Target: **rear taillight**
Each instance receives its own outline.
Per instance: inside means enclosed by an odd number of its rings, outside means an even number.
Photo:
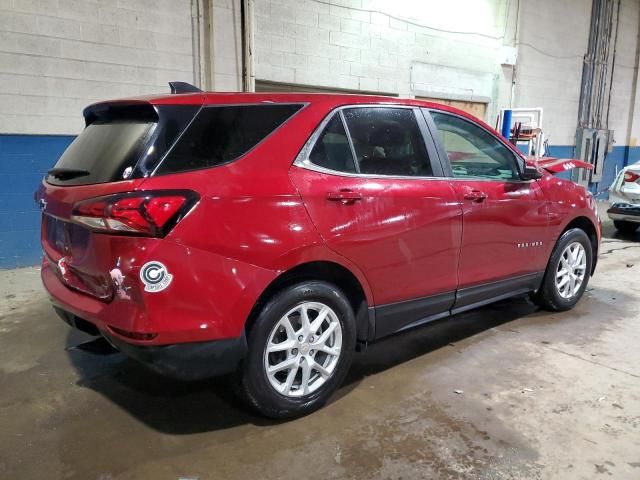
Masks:
[[[631,183],[632,182],[636,182],[639,178],[640,180],[640,174],[631,171],[627,171],[624,175],[624,181],[627,182]]]
[[[71,221],[87,227],[94,231],[114,234],[139,235],[158,237],[163,237],[188,213],[198,200],[198,195],[191,191],[147,191],[118,194],[85,200],[75,204],[72,211]]]

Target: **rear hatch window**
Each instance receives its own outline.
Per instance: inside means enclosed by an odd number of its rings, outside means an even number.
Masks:
[[[232,161],[242,156],[263,140],[301,108],[301,104],[280,104],[217,106],[181,105],[155,106],[148,104],[131,105],[111,104],[99,104],[88,108],[85,112],[87,124],[85,129],[68,148],[47,175],[47,183],[68,186],[113,182],[149,176],[153,174],[168,174],[211,167]]]
[[[107,104],[90,105],[84,112],[87,126],[68,148],[47,175],[47,182],[51,184],[69,186],[112,182],[149,176],[163,157],[199,110],[200,105],[156,106],[149,104]]]
[[[130,175],[140,155],[141,148],[145,143],[156,123],[128,120],[130,121],[117,121],[106,123],[95,123],[88,126],[83,132],[68,148],[48,175],[48,182],[55,184],[81,184],[111,182],[124,179],[127,169]]]

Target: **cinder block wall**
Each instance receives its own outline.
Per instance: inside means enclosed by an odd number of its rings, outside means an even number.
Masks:
[[[113,0],[109,1],[71,0],[0,0],[0,81],[0,132],[26,134],[77,134],[83,125],[80,113],[85,105],[101,99],[136,95],[167,90],[167,81],[177,79],[193,80],[193,64],[191,34],[191,9],[189,0]]]
[[[494,100],[504,84],[498,57],[509,18],[506,0],[494,0],[468,3],[465,11],[460,11],[458,2],[393,2],[374,0],[345,0],[330,2],[311,0],[257,0],[255,4],[255,72],[257,80],[409,96],[446,96],[489,101],[489,118],[493,118],[497,106]],[[464,35],[448,33],[444,30],[474,32]]]
[[[575,135],[577,123],[583,59],[588,43],[591,0],[571,0],[560,2],[553,0],[540,0],[536,2],[522,2],[516,96],[516,106],[539,106],[544,108],[544,129],[548,136],[552,155],[569,158],[574,155]],[[640,3],[635,0],[621,0],[619,27],[615,52],[609,121],[609,129],[614,130],[615,143],[613,149],[606,155],[602,181],[592,189],[604,193],[622,167],[640,160],[640,148],[637,143],[640,136],[640,100],[636,94],[638,83],[637,71],[639,46],[638,39],[640,20]],[[614,49],[615,38],[611,38],[611,49]]]
[[[603,189],[608,187],[613,181],[617,172],[625,166],[640,161],[640,148],[639,144],[640,134],[640,83],[638,75],[638,62],[640,54],[639,30],[640,22],[640,2],[633,0],[622,0],[620,11],[620,20],[616,51],[616,62],[613,73],[613,81],[611,91],[611,103],[609,119],[609,128],[614,130],[615,144],[613,151],[608,154],[604,167],[603,178],[598,188]]]
[[[591,0],[516,2],[512,0],[460,1],[316,0],[254,0],[255,76],[260,81],[411,96],[444,97],[488,102],[486,120],[493,125],[498,111],[511,103],[512,68],[500,64],[499,55],[502,45],[518,46],[514,107],[544,107],[546,132],[550,139],[552,156],[573,156],[582,63],[588,40]],[[195,81],[203,62],[193,54],[207,42],[212,53],[210,83],[215,90],[233,91],[241,88],[240,0],[0,0],[0,171],[8,180],[0,195],[0,268],[34,264],[38,256],[38,215],[31,197],[43,174],[83,127],[81,108],[95,101],[165,91],[169,80]],[[605,188],[620,168],[640,159],[640,99],[637,94],[640,6],[638,0],[622,0],[609,127],[615,131],[616,145],[606,159],[604,177],[599,188]],[[194,36],[194,11],[202,11],[202,2],[210,2],[211,39]],[[516,6],[521,4],[519,28],[516,33]]]
[[[568,0],[559,2],[554,0],[539,0],[535,2],[521,2],[521,21],[519,35],[517,78],[515,100],[517,107],[544,107],[543,126],[552,145],[573,145],[577,125],[583,58],[587,50],[592,0]]]
[[[317,0],[256,0],[256,78],[273,82],[376,92],[410,96],[489,97],[486,120],[493,125],[499,110],[506,107],[544,107],[544,129],[550,141],[552,156],[573,157],[578,113],[583,59],[588,42],[592,0],[541,0],[534,2],[520,2],[520,19],[517,23],[517,3],[497,0],[465,3],[434,0],[413,3],[376,0],[344,0],[328,2]],[[608,128],[615,130],[615,146],[605,160],[603,179],[594,189],[605,190],[621,168],[640,159],[640,99],[637,95],[640,5],[637,0],[621,0],[620,17]],[[515,95],[511,105],[512,68],[500,65],[498,55],[501,45],[516,46],[518,50]],[[453,34],[445,31],[471,32],[475,34]]]
[[[242,63],[241,54],[242,50],[241,33],[241,8],[238,0],[210,0],[212,4],[212,36],[211,40],[213,53],[212,89],[216,91],[225,91],[229,92],[242,90]]]
[[[184,0],[0,0],[0,173],[4,180],[0,198],[0,269],[37,263],[40,252],[38,244],[39,219],[32,196],[45,171],[52,166],[64,149],[83,128],[82,109],[87,105],[99,100],[168,91],[167,82],[173,80],[193,81],[194,74],[192,44],[191,1]]]

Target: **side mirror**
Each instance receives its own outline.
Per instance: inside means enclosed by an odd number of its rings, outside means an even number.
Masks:
[[[542,177],[542,174],[537,167],[525,164],[524,170],[521,174],[521,179],[526,181],[530,180],[534,180],[538,179]]]

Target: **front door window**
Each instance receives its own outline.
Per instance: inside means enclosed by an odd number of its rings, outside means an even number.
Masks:
[[[432,111],[431,116],[438,129],[441,141],[449,160],[454,177],[499,180],[516,180],[520,178],[515,156],[510,150],[487,131],[457,116]]]

